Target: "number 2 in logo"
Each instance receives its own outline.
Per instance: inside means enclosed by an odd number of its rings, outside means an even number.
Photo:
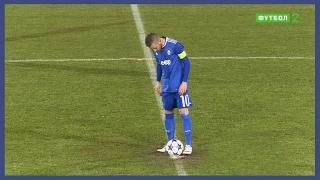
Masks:
[[[188,95],[182,96],[184,95],[180,96],[180,97],[182,101],[182,106],[185,107],[189,107],[191,103]]]

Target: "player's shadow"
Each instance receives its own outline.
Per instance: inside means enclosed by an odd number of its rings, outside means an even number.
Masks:
[[[106,68],[86,67],[80,66],[82,67],[72,65],[58,64],[51,64],[35,62],[20,62],[15,64],[15,66],[31,68],[35,71],[44,70],[66,71],[84,74],[106,75],[115,76],[143,76],[148,76],[148,72],[144,71],[128,70],[124,69]]]
[[[103,29],[107,28],[111,26],[120,25],[128,23],[131,23],[131,21],[123,21],[119,22],[113,22],[105,24],[95,25],[86,26],[72,27],[59,29],[52,31],[36,33],[23,35],[10,37],[5,38],[5,41],[17,41],[27,39],[37,38],[41,37],[45,37],[58,34],[74,33],[79,32],[83,32],[92,30]]]

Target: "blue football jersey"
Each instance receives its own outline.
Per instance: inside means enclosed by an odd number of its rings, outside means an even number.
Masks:
[[[184,47],[181,43],[176,40],[166,37],[165,38],[165,43],[160,51],[155,51],[153,52],[156,59],[157,65],[158,67],[160,64],[162,74],[161,78],[162,84],[162,92],[178,92],[180,84],[182,83],[183,73],[183,66],[182,59],[186,57],[186,52],[184,51]]]

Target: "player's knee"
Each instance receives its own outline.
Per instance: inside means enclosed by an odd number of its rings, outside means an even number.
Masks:
[[[188,108],[181,108],[183,109],[179,109],[180,116],[181,115],[188,115],[189,113],[189,112]]]
[[[172,110],[164,110],[164,113],[167,114],[173,114],[175,112]]]

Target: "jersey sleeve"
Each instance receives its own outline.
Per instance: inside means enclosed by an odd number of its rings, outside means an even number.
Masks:
[[[174,48],[174,51],[177,56],[178,54],[179,59],[181,59],[181,60],[185,58],[186,56],[187,58],[187,55],[185,51],[184,50],[184,46],[179,42],[177,42]]]
[[[190,70],[190,62],[184,49],[184,47],[181,43],[177,42],[175,46],[175,50],[174,48],[175,54],[177,54],[180,60],[182,60],[183,68],[183,76],[182,78],[183,82],[188,82]]]
[[[156,60],[156,80],[160,82],[161,81],[162,73],[161,65],[155,53],[153,52],[155,60]]]

